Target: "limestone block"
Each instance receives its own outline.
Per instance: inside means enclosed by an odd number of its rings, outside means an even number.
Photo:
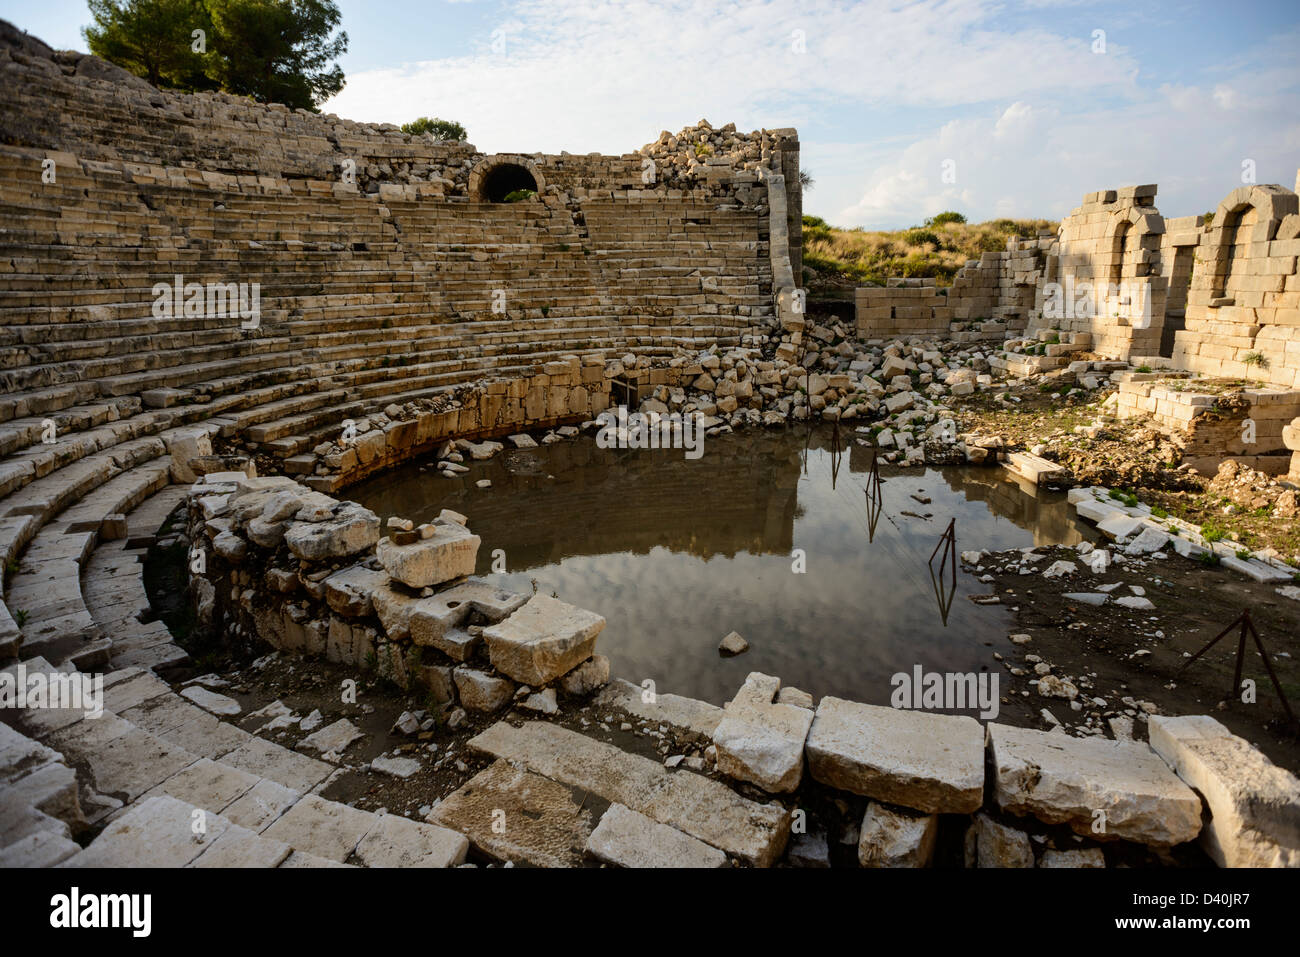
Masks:
[[[1273,764],[1267,757],[1208,715],[1176,717],[1152,716],[1148,723],[1150,745],[1184,781],[1203,797],[1211,816],[1201,835],[1201,845],[1221,867],[1300,867],[1300,782],[1294,774]]]
[[[1078,833],[1100,840],[1118,839],[1163,846],[1178,844],[1195,838],[1201,829],[1201,800],[1145,743],[1076,738],[993,723],[988,726],[989,744],[995,778],[995,800],[1001,809],[1020,815],[1032,815],[1050,824],[1066,824]]]
[[[356,503],[344,502],[336,506],[327,520],[316,522],[295,521],[285,533],[285,544],[296,557],[309,561],[319,561],[353,555],[374,546],[379,541],[380,525],[378,515]]]
[[[938,816],[893,809],[875,802],[869,802],[861,825],[858,846],[859,864],[865,868],[903,868],[928,866],[932,858],[938,829]]]
[[[198,477],[191,465],[193,459],[203,456],[211,456],[213,452],[209,431],[204,428],[184,428],[165,433],[163,437],[168,453],[171,458],[171,474],[173,482],[187,484],[195,482]]]
[[[618,803],[612,803],[587,840],[586,852],[599,860],[624,867],[643,868],[715,868],[727,866],[725,853],[668,825],[653,820]]]
[[[712,739],[717,751],[717,764],[720,771],[736,779],[747,781],[774,793],[787,793],[796,790],[802,778],[804,762],[804,744],[814,717],[811,710],[788,704],[774,703],[772,699],[780,680],[752,672],[741,690],[725,708],[722,720],[714,730]]]
[[[378,543],[375,555],[391,577],[413,588],[421,588],[441,584],[473,573],[481,539],[459,524],[434,525],[432,537],[407,545],[395,545],[390,538],[383,538]]]
[[[591,656],[596,639],[606,622],[602,616],[539,593],[504,620],[485,629],[483,633],[492,665],[499,671],[518,681],[532,685],[544,685],[566,673]]]
[[[808,736],[806,749],[811,776],[827,785],[929,813],[970,813],[982,804],[984,777],[984,731],[971,717],[936,714],[863,704],[827,696],[821,700]]]

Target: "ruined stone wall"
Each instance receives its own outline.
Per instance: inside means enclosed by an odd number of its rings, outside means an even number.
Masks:
[[[1300,387],[1300,274],[1297,270],[1300,242],[1300,196],[1277,184],[1239,187],[1221,201],[1198,243],[1187,297],[1185,328],[1175,336],[1173,358],[1178,367],[1214,375],[1263,378],[1267,382],[1289,388]]]
[[[1031,330],[1048,329],[1091,334],[1095,351],[1107,356],[1158,355],[1168,281],[1160,272],[1160,252],[1166,224],[1154,206],[1156,186],[1136,186],[1090,193],[1061,225],[1048,281],[1060,285],[1054,297],[1043,282],[1037,292]]]
[[[857,288],[855,292],[857,326],[859,337],[869,340],[878,339],[882,340],[916,335],[927,336],[946,334],[953,320],[947,290],[938,289],[934,278],[891,278],[882,286],[866,286]]]

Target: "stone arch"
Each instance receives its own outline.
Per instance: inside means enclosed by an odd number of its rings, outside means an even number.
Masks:
[[[1165,232],[1163,217],[1152,208],[1129,205],[1117,209],[1112,215],[1107,227],[1103,248],[1109,255],[1109,268],[1105,273],[1110,281],[1118,284],[1126,278],[1139,278],[1152,274],[1156,265],[1154,257],[1149,257],[1145,263],[1140,253],[1143,248],[1158,252],[1159,240],[1149,238],[1159,236]]]
[[[1234,293],[1232,277],[1242,273],[1241,266],[1250,244],[1265,243],[1277,238],[1279,228],[1285,218],[1300,211],[1297,194],[1278,185],[1241,186],[1228,194],[1219,204],[1203,241],[1199,261],[1202,267],[1212,271],[1210,286],[1214,298],[1231,298]]]
[[[540,194],[546,189],[546,180],[535,160],[527,156],[516,154],[497,154],[482,159],[471,171],[468,183],[469,198],[476,202],[502,202],[505,194],[519,189],[532,189]]]

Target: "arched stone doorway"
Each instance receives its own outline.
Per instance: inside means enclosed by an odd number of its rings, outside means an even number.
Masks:
[[[525,191],[540,193],[545,189],[546,181],[532,158],[518,155],[498,155],[485,158],[471,171],[468,187],[469,198],[475,202],[494,203],[508,202],[507,197]]]

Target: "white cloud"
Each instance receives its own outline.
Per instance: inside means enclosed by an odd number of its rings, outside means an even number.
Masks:
[[[1212,83],[1139,84],[1139,63],[1130,51],[1112,40],[1103,56],[1090,52],[1091,35],[1059,35],[1031,24],[994,28],[1006,6],[996,0],[926,0],[901,8],[891,0],[811,0],[797,9],[782,0],[700,3],[689,0],[517,0],[461,56],[356,73],[326,109],[357,120],[403,122],[424,114],[462,121],[483,151],[627,152],[703,117],[742,128],[797,126],[803,134],[803,160],[818,182],[805,207],[844,224],[900,226],[954,205],[975,218],[997,215],[1064,216],[1088,190],[1137,182],[1160,182],[1162,202],[1171,197],[1192,213],[1210,207],[1229,187],[1242,152],[1258,160],[1261,176],[1282,176],[1300,138],[1295,71],[1284,66],[1285,38],[1271,40],[1273,56],[1222,63]],[[941,182],[941,163],[956,162],[957,182]],[[793,30],[806,37],[806,53],[794,52]],[[505,36],[504,51],[492,44],[494,30]]]

